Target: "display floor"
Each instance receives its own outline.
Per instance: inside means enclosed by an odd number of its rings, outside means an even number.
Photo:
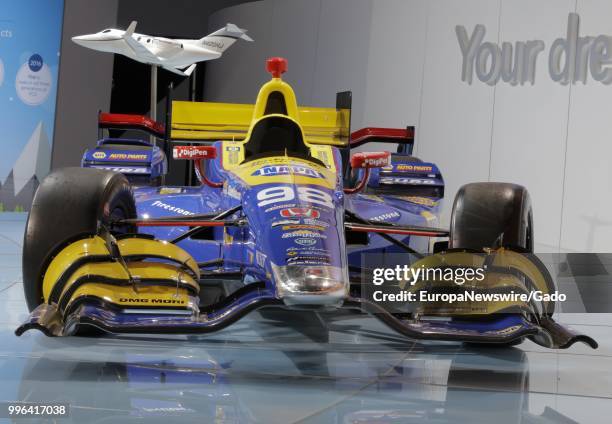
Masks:
[[[612,314],[568,314],[560,319],[594,337],[601,345],[595,352],[582,345],[563,351],[545,350],[528,341],[517,348],[472,348],[453,343],[414,343],[390,332],[371,318],[349,315],[340,317],[277,313],[253,314],[222,332],[204,337],[155,337],[94,339],[76,338],[51,339],[32,331],[19,338],[12,333],[27,313],[22,292],[20,254],[25,214],[0,213],[0,401],[66,402],[71,405],[71,419],[58,422],[102,422],[218,423],[423,423],[609,423],[612,412]]]

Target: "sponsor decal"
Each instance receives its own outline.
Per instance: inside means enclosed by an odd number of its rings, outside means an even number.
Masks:
[[[285,208],[293,207],[296,205],[294,204],[285,204],[281,205],[273,206],[265,209],[264,212],[268,213],[274,211]]]
[[[325,227],[318,226],[314,225],[299,224],[297,225],[286,225],[282,227],[282,230],[286,231],[295,230],[307,230],[320,231],[324,231]]]
[[[304,255],[308,254],[319,255],[329,255],[330,253],[328,250],[316,247],[289,247],[288,249],[287,247],[287,252],[297,252]]]
[[[283,234],[282,237],[283,239],[288,238],[295,238],[299,237],[310,238],[319,238],[326,239],[327,237],[326,235],[318,233],[313,231],[307,230],[297,230],[299,231],[295,231],[288,233]]]
[[[320,213],[318,210],[311,208],[288,208],[280,211],[280,215],[283,217],[298,217],[311,218],[315,219],[320,217]]]
[[[411,172],[428,173],[433,171],[433,167],[428,165],[422,165],[402,164],[398,164],[394,166],[395,170],[400,171],[407,172]]]
[[[317,226],[325,228],[328,228],[330,224],[327,222],[319,220],[313,219],[303,219],[303,223],[305,224]]]
[[[503,335],[506,334],[510,334],[520,330],[523,327],[519,325],[515,325],[504,329],[487,331],[489,332],[486,333]]]
[[[117,153],[114,153],[110,154],[109,159],[114,160],[118,160],[131,161],[129,160],[139,161],[148,160],[148,155],[146,154],[137,154]]]
[[[105,159],[106,157],[106,153],[101,151],[96,151],[98,152],[94,152],[92,156],[96,159]]]
[[[362,164],[366,166],[364,167],[375,167],[373,168],[387,166],[389,163],[389,157],[382,157],[378,158],[365,158]]]
[[[276,226],[286,225],[299,224],[300,222],[299,218],[294,220],[282,220],[276,221],[271,224],[272,227],[278,227]]]
[[[371,221],[380,222],[395,220],[396,220],[400,217],[400,213],[396,211],[392,211],[392,212],[385,213],[368,219]]]
[[[304,246],[310,246],[316,244],[317,241],[315,239],[309,238],[301,238],[293,240],[295,243]]]
[[[412,203],[426,206],[431,207],[436,206],[437,202],[429,198],[416,196],[401,196],[403,197],[398,197],[402,200],[407,201]]]
[[[398,184],[401,185],[436,185],[436,180],[414,178],[400,177],[381,177],[379,180],[379,184],[388,185]]]
[[[240,147],[238,146],[227,146],[226,149],[226,151],[231,152],[238,152],[240,151]]]
[[[149,174],[150,172],[148,167],[123,167],[103,166],[91,166],[91,168],[108,170],[110,171],[117,172],[125,174]]]
[[[119,302],[123,303],[142,304],[162,304],[183,305],[186,303],[184,300],[178,299],[168,299],[154,298],[150,299],[142,298],[119,298]]]
[[[175,146],[173,149],[173,159],[214,159],[216,156],[216,151],[215,147],[211,146]]]
[[[294,264],[298,263],[303,264],[330,264],[330,258],[325,256],[296,256],[292,257],[286,259],[287,264]]]
[[[323,178],[323,175],[317,171],[307,166],[299,165],[268,165],[254,171],[251,175],[254,176],[270,176],[287,175],[291,174],[304,176],[312,178]]]
[[[156,201],[152,203],[152,207],[153,206],[172,212],[174,212],[178,214],[187,216],[194,215],[194,213],[190,211],[159,201]]]
[[[227,185],[226,194],[227,196],[237,200],[240,200],[241,198],[241,193],[237,190],[235,186],[231,185]]]
[[[262,268],[266,267],[265,266],[265,262],[267,257],[268,256],[263,253],[259,251],[256,251],[256,261],[258,266]]]
[[[161,187],[158,192],[158,193],[163,195],[174,194],[180,194],[184,192],[184,189],[179,187]]]

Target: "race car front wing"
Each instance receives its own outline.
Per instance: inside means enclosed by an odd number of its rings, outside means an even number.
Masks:
[[[210,308],[209,312],[188,315],[182,314],[160,313],[156,311],[135,313],[97,300],[81,299],[63,319],[56,305],[43,304],[34,310],[27,321],[15,331],[18,336],[31,329],[38,329],[48,336],[70,336],[92,328],[113,334],[202,334],[218,331],[232,324],[252,311],[267,307],[286,308],[284,302],[275,296],[271,290],[257,289],[245,293],[240,297],[220,308]],[[410,339],[456,341],[477,343],[508,344],[527,337],[543,347],[565,349],[577,342],[582,342],[595,349],[599,345],[591,337],[577,333],[557,323],[550,317],[540,318],[539,323],[535,324],[518,314],[500,314],[484,321],[453,320],[443,321],[431,321],[415,319],[403,319],[387,311],[376,303],[360,298],[349,297],[343,304],[342,309],[356,310],[369,313],[394,330]]]

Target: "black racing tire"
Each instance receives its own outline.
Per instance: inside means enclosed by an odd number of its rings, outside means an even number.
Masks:
[[[473,183],[462,186],[455,197],[451,218],[449,244],[449,248],[473,249],[480,251],[484,248],[493,248],[501,246],[512,247],[517,247],[529,253],[533,253],[533,215],[530,197],[526,188],[519,185],[506,183],[484,182],[486,183]]]
[[[512,247],[527,253],[533,253],[533,213],[529,194],[526,188],[520,185],[505,183],[486,182],[466,184],[460,188],[455,198],[451,218],[449,248],[470,249],[481,251],[483,248]],[[525,338],[520,338],[501,346],[515,346],[523,342]],[[481,343],[469,343],[477,347]]]
[[[57,252],[70,242],[80,238],[96,234],[102,224],[116,219],[136,217],[136,206],[131,188],[126,177],[118,173],[96,169],[76,168],[64,168],[51,173],[42,181],[35,194],[26,225],[22,259],[24,292],[28,308],[30,312],[43,302],[42,285],[45,270]],[[117,233],[136,232],[133,226],[117,229]]]

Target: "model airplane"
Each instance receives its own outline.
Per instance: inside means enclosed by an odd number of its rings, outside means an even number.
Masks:
[[[137,22],[133,21],[125,31],[111,28],[103,30],[97,33],[73,37],[72,40],[79,45],[95,50],[100,51],[121,54],[139,62],[159,66],[169,71],[182,76],[189,76],[195,68],[197,63],[219,58],[223,52],[238,40],[253,41],[246,33],[247,31],[229,23],[223,28],[198,40],[194,39],[172,39],[135,33]]]

